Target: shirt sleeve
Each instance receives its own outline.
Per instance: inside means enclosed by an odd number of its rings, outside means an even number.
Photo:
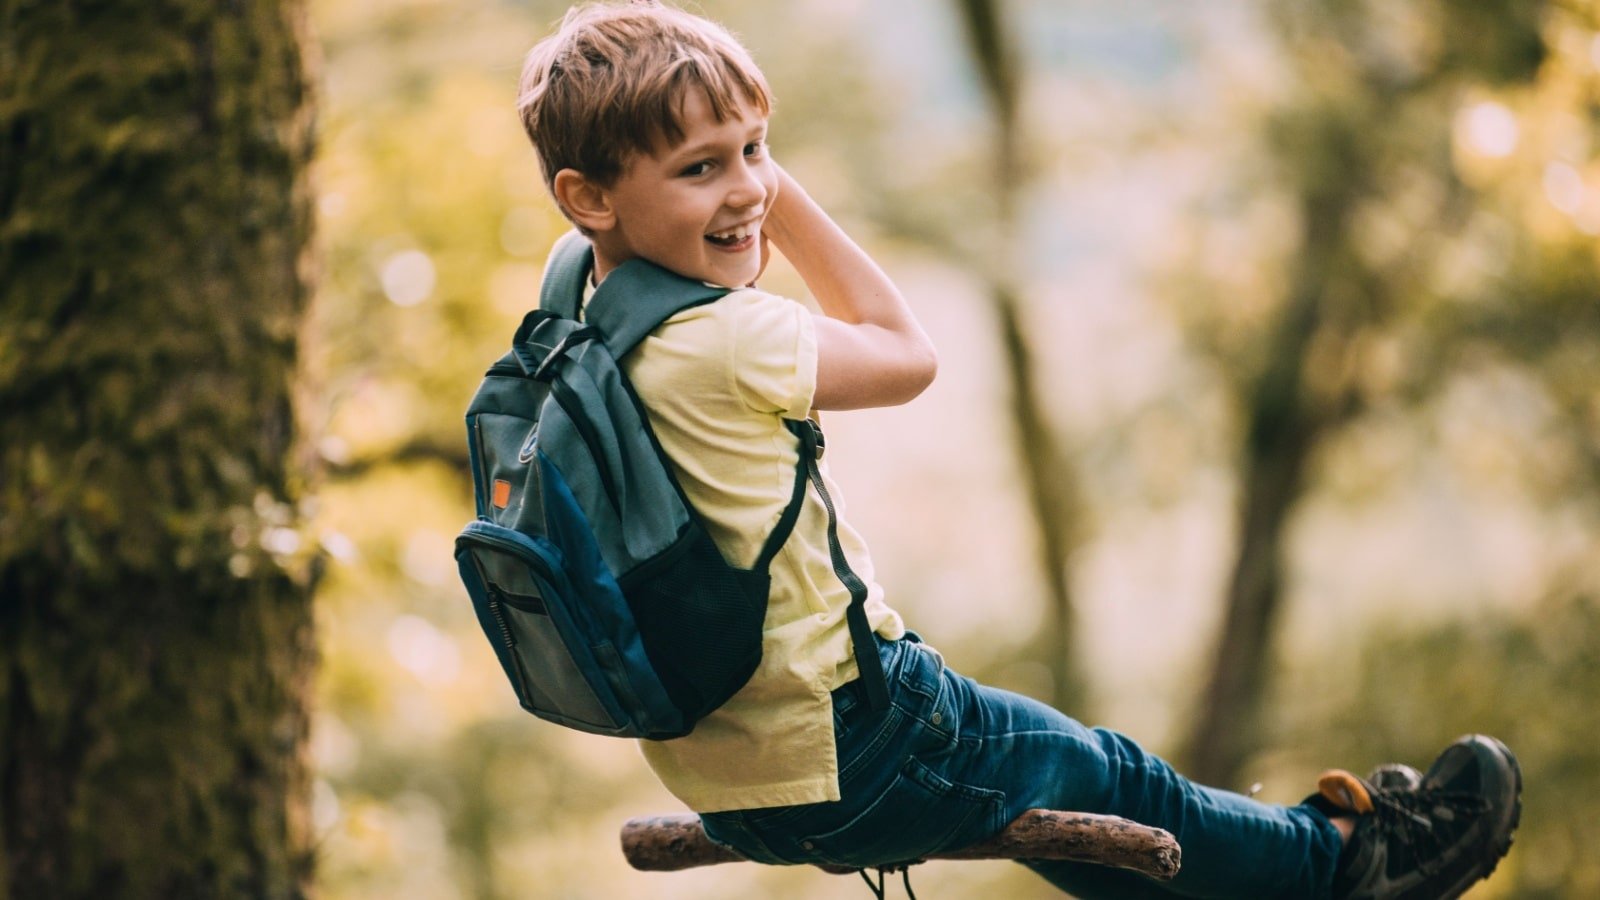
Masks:
[[[735,390],[740,400],[755,411],[798,419],[809,415],[816,387],[817,351],[815,328],[810,310],[796,301],[754,290],[746,290],[737,297],[730,361]]]

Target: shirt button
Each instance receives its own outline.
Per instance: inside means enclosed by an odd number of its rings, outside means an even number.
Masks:
[[[942,721],[942,714],[938,712],[934,712],[930,718],[931,723],[938,726]]]
[[[813,842],[809,840],[801,841],[802,848],[808,851],[814,850],[814,846]]]

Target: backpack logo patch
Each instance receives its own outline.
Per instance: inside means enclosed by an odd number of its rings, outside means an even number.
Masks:
[[[538,423],[536,422],[529,432],[519,451],[518,457],[518,461],[523,464],[527,464],[531,462],[534,457],[536,449],[538,434]]]

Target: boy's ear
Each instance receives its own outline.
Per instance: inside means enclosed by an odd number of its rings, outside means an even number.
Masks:
[[[616,213],[612,208],[606,192],[598,185],[574,169],[568,168],[558,171],[553,181],[553,189],[556,201],[575,223],[591,232],[609,231],[615,225]]]

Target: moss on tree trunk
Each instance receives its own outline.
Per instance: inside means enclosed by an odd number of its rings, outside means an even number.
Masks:
[[[0,897],[282,897],[307,893],[310,865],[304,754],[311,666],[310,555],[296,532],[300,486],[291,395],[300,319],[308,298],[310,112],[300,3],[274,0],[59,2],[0,1],[0,468]]]

